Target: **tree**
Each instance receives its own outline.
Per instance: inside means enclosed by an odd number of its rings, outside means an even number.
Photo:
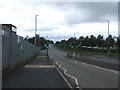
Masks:
[[[88,48],[89,44],[89,36],[86,36],[84,40],[84,46],[87,46]]]
[[[54,44],[60,44],[60,42],[58,41]]]
[[[106,39],[106,45],[110,47],[114,47],[115,41],[113,37],[111,36],[113,35],[108,35],[110,36],[107,38]],[[108,43],[108,39],[109,38],[109,46]]]
[[[96,41],[96,37],[93,36],[95,35],[91,35],[89,39],[89,46],[91,46],[91,48],[96,47],[97,46]]]
[[[120,50],[120,34],[117,38],[117,46]]]
[[[82,36],[80,36],[79,41],[79,45],[80,43],[79,48],[83,46],[84,44],[84,37]]]
[[[33,38],[28,38],[27,41],[30,41],[28,42],[34,44],[35,42],[35,37],[31,37]]]
[[[97,40],[97,44],[98,48],[105,46],[104,45],[104,40],[102,35],[98,35],[96,42]]]
[[[29,36],[27,35],[24,39],[24,40],[28,40]]]
[[[53,44],[55,43],[51,40],[49,40],[47,41],[51,44]]]
[[[45,38],[44,37],[40,37],[39,40],[40,46],[43,47],[45,43]]]
[[[70,38],[66,41],[67,46],[70,46],[75,44],[76,39],[72,37]],[[72,45],[72,43],[73,43],[73,44]]]

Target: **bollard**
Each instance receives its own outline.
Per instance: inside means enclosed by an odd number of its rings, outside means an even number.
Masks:
[[[48,49],[47,47],[47,61],[49,61]]]
[[[76,60],[77,58],[77,52],[76,54]]]

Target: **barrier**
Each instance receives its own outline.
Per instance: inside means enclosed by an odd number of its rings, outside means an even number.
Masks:
[[[89,55],[84,54],[80,53],[71,52],[67,52],[67,57],[76,59],[76,60],[89,59]]]

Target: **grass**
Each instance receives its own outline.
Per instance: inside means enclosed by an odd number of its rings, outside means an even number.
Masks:
[[[90,55],[94,55],[107,56],[107,52],[100,52],[89,50],[83,50],[76,48],[66,48],[65,46],[65,48],[59,45],[55,45],[56,47],[65,51],[69,51],[72,52],[85,54]],[[118,57],[118,53],[112,53],[113,58],[114,57]]]

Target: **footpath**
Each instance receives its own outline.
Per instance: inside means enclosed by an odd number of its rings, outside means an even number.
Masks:
[[[57,70],[55,64],[54,66],[52,61],[47,61],[47,57],[45,52],[41,52],[35,59],[30,62],[22,68],[21,68],[17,71],[15,72],[11,75],[5,80],[2,82],[2,86],[3,90],[8,88],[12,89],[11,88],[15,89],[13,88],[39,88],[41,90],[43,88],[65,88],[69,90],[71,89],[69,87],[63,78],[61,76]]]

